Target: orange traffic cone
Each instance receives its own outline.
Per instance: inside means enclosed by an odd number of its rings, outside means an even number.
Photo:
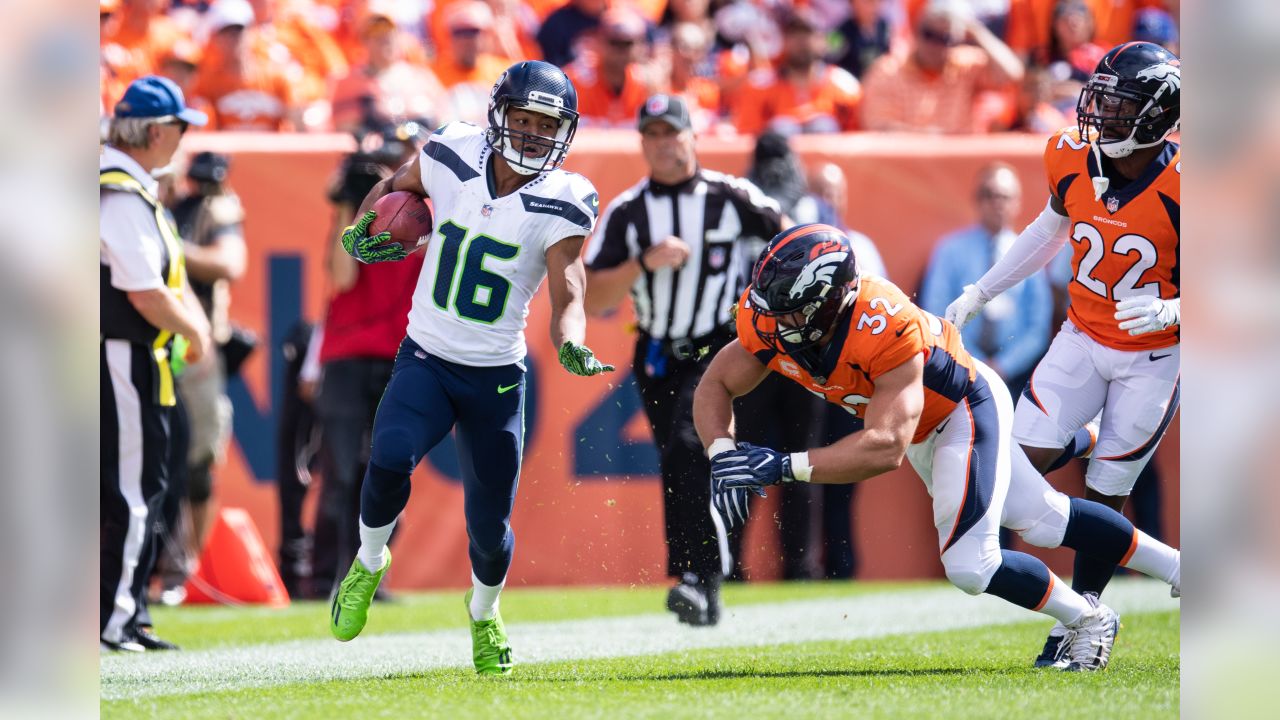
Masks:
[[[200,557],[197,571],[188,579],[186,603],[219,603],[230,602],[268,605],[272,607],[287,607],[290,600],[282,581],[267,551],[261,536],[247,511],[241,508],[223,507],[219,512],[210,531],[207,543]]]

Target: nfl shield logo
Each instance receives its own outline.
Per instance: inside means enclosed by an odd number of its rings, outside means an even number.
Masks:
[[[725,266],[728,254],[726,248],[722,247],[712,247],[709,252],[708,259],[709,269],[717,271],[722,270]]]
[[[1106,199],[1106,207],[1109,213],[1115,213],[1118,209],[1119,203],[1117,198],[1113,196]]]
[[[487,217],[491,216],[493,209],[492,205],[487,204],[483,204],[481,211],[482,216]]]

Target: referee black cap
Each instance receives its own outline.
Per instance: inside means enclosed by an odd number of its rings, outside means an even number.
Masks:
[[[640,109],[637,129],[642,130],[652,121],[662,121],[668,123],[678,131],[692,128],[692,121],[686,101],[680,95],[656,94],[649,97]]]

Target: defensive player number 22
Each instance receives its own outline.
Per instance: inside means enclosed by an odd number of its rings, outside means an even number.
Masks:
[[[1141,235],[1127,234],[1118,238],[1112,250],[1115,254],[1129,256],[1136,252],[1138,256],[1113,288],[1108,288],[1107,284],[1092,275],[1093,271],[1102,260],[1107,252],[1105,239],[1097,228],[1085,222],[1077,222],[1074,227],[1072,237],[1075,242],[1086,243],[1085,254],[1077,268],[1075,280],[1091,291],[1109,300],[1119,300],[1138,295],[1148,295],[1159,297],[1159,283],[1148,283],[1140,287],[1134,287],[1145,272],[1155,266],[1158,260],[1157,250],[1152,242]]]

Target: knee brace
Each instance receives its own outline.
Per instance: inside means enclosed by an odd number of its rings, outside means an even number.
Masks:
[[[1061,545],[1070,520],[1070,498],[1061,492],[1047,491],[1043,493],[1044,502],[1040,516],[1032,519],[1024,529],[1017,531],[1021,538],[1033,546],[1047,548],[1055,548]]]

